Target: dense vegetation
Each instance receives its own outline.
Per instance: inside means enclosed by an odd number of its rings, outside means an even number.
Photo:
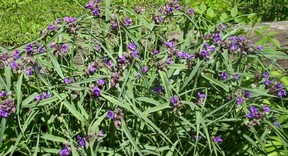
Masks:
[[[0,35],[0,45],[5,46],[21,45],[21,44],[29,42],[37,38],[41,30],[45,28],[44,26],[47,25],[56,18],[62,18],[67,15],[74,16],[78,16],[86,10],[82,7],[86,3],[85,0],[63,0],[59,1],[51,0],[40,0],[36,3],[32,0],[0,0],[0,26],[1,30]],[[255,13],[264,21],[285,20],[287,19],[287,5],[288,1],[278,0],[243,0],[239,1],[221,0],[210,0],[205,2],[208,8],[212,8],[216,14],[227,13],[235,6],[237,6],[240,14]],[[116,0],[112,4],[121,4],[127,7],[132,7],[139,5],[145,7],[146,11],[150,11],[154,12],[153,8],[155,8],[168,1],[162,0]],[[193,1],[187,0],[179,0],[181,3],[193,8],[200,5],[203,2],[200,0]]]
[[[152,10],[147,10],[142,6],[129,7],[100,0],[92,0],[83,5],[83,12],[78,16],[68,16],[57,18],[45,26],[38,38],[26,44],[12,48],[0,47],[0,155],[82,155],[86,156],[103,155],[252,155],[288,155],[288,115],[287,100],[288,76],[286,71],[275,63],[276,58],[288,59],[287,55],[280,53],[281,47],[278,41],[266,34],[265,39],[253,43],[241,27],[235,27],[232,23],[254,24],[260,21],[254,14],[242,15],[236,5],[225,12],[218,12],[208,5],[201,3],[193,8],[183,5],[176,0],[172,0]],[[260,36],[268,27],[263,27],[255,32]]]

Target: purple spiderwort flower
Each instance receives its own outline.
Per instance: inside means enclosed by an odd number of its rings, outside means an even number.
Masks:
[[[49,24],[47,28],[49,30],[53,31],[56,27],[54,25],[50,24]]]
[[[264,78],[269,78],[269,73],[267,72],[265,72],[262,74]]]
[[[237,105],[239,105],[243,103],[244,103],[244,98],[243,97],[239,97],[239,99],[238,97],[236,101]]]
[[[249,100],[251,98],[252,94],[252,93],[248,91],[244,91],[244,97],[248,98]]]
[[[65,18],[64,16],[64,21],[68,24],[74,24],[72,23],[76,22],[76,18],[72,17],[70,17],[66,16]]]
[[[264,46],[260,45],[258,47],[257,45],[257,49],[260,51],[263,51],[263,47]]]
[[[45,51],[44,46],[40,45],[38,48],[38,52],[41,53],[43,53]]]
[[[95,5],[94,0],[90,0],[88,4],[86,4],[85,8],[89,9],[93,9],[94,5]]]
[[[100,51],[101,50],[101,46],[97,45],[95,46],[96,50]]]
[[[283,96],[284,96],[288,95],[286,94],[286,90],[284,89],[280,89],[282,90],[278,91],[278,97],[283,98]]]
[[[251,119],[255,117],[257,112],[258,112],[258,109],[256,107],[252,106],[250,106],[249,110],[251,111],[247,114],[247,118]]]
[[[141,71],[143,72],[141,73],[147,73],[149,69],[149,68],[150,67],[146,66],[144,67],[143,67]]]
[[[137,48],[137,47],[135,43],[129,43],[131,44],[127,44],[129,45],[127,46],[129,50],[133,51],[138,49]]]
[[[177,96],[175,95],[171,98],[170,102],[175,105],[176,104],[180,101],[179,100]]]
[[[13,55],[14,59],[19,59],[20,57],[20,51],[18,50],[16,50]]]
[[[203,93],[198,92],[198,95],[199,99],[205,99],[206,95],[207,94]]]
[[[64,82],[65,84],[69,84],[73,82],[74,80],[74,78],[70,78],[70,79],[68,78],[64,78]]]
[[[263,110],[268,113],[272,110],[267,106],[263,105],[262,105]]]
[[[203,57],[201,58],[208,59],[209,58],[209,54],[207,50],[202,50],[200,53],[200,55]]]
[[[220,77],[223,79],[221,80],[225,80],[229,77],[228,76],[226,72],[222,72],[220,75]]]
[[[96,9],[92,10],[93,16],[99,16],[100,15],[100,11],[99,8],[94,8]]]
[[[82,147],[85,147],[86,146],[86,142],[85,138],[80,136],[81,135],[77,135],[78,144]]]
[[[134,57],[139,58],[140,58],[138,51],[139,50],[134,50],[132,53]]]
[[[98,87],[94,87],[92,90],[93,94],[97,97],[99,97],[101,93],[101,89]]]
[[[118,59],[119,63],[124,63],[126,61],[126,57],[124,56],[119,56]]]
[[[10,68],[12,69],[16,68],[17,64],[16,61],[14,61],[10,63]]]
[[[239,41],[241,42],[245,42],[246,40],[246,36],[238,36]]]
[[[173,41],[169,41],[171,42],[165,42],[165,44],[167,48],[171,48],[175,46],[175,42]]]
[[[128,27],[132,24],[132,22],[131,18],[127,17],[125,17],[124,20],[124,25]]]
[[[223,24],[220,25],[220,26],[222,30],[225,30],[227,27],[227,25]]]
[[[170,56],[167,60],[168,65],[169,64],[173,64],[172,56],[171,58]]]
[[[43,98],[46,99],[50,98],[51,96],[51,94],[47,92],[43,92],[42,95],[43,93]]]
[[[8,110],[4,107],[1,107],[0,113],[0,117],[2,117],[7,118],[9,114]]]
[[[185,52],[178,52],[177,55],[180,59],[186,59],[190,56]]]
[[[97,68],[95,67],[93,66],[95,65],[89,65],[88,72],[89,70],[89,74],[94,74]]]
[[[114,119],[114,112],[110,110],[106,111],[109,112],[107,114],[107,118],[112,119]]]
[[[67,44],[63,44],[61,48],[61,49],[63,52],[67,52],[68,46]]]
[[[269,78],[266,78],[264,82],[264,85],[269,86],[267,85],[271,84],[271,80],[270,82]]]
[[[237,44],[232,44],[230,49],[233,51],[235,51],[239,48],[235,45]]]
[[[155,50],[153,54],[156,55],[160,53],[160,50]]]
[[[64,149],[60,150],[59,153],[61,156],[69,156],[71,152],[70,148],[66,145]]]
[[[42,95],[38,94],[40,95],[35,95],[34,97],[36,101],[41,101],[43,99]]]
[[[187,14],[192,15],[194,14],[194,9],[190,8],[187,9]]]
[[[217,136],[213,138],[213,141],[216,143],[222,142],[224,140],[219,136]]]
[[[100,85],[100,86],[105,84],[105,80],[101,78],[97,81],[98,85]]]
[[[32,67],[28,67],[26,71],[26,75],[28,76],[32,75],[33,69]]]
[[[1,91],[0,93],[0,97],[4,97],[8,94],[4,91]]]
[[[32,44],[28,44],[25,48],[25,49],[27,53],[27,54],[31,54],[34,50],[34,48]]]
[[[279,128],[280,126],[280,122],[279,121],[275,121],[273,124],[277,127]]]

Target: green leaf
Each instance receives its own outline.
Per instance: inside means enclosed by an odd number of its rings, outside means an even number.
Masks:
[[[201,11],[204,12],[205,12],[207,8],[204,2],[202,2],[200,6]]]
[[[272,44],[276,47],[279,48],[281,47],[281,45],[279,41],[275,39],[271,39]]]
[[[66,108],[67,108],[70,113],[80,121],[83,122],[87,122],[87,121],[80,112],[76,110],[75,106],[71,105],[68,101],[63,101],[65,102],[62,102]]]
[[[210,7],[209,9],[208,7],[207,14],[208,16],[213,17],[215,16],[214,10]]]
[[[201,75],[206,79],[210,81],[209,82],[214,84],[222,88],[227,92],[229,92],[229,86],[220,81],[209,76],[204,74]]]
[[[42,135],[41,138],[47,140],[53,141],[54,142],[58,142],[65,143],[66,141],[66,139],[61,137],[55,136],[51,134],[46,133]]]
[[[232,17],[236,17],[238,13],[238,9],[237,6],[234,6],[231,10],[230,12]]]
[[[220,16],[220,20],[223,21],[225,21],[228,17],[229,16],[225,13],[222,13]]]

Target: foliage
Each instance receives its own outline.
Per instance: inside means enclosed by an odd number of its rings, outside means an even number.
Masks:
[[[107,155],[246,155],[288,154],[287,145],[288,139],[287,128],[287,76],[275,62],[266,67],[262,61],[267,58],[288,57],[266,46],[252,44],[244,35],[241,28],[230,27],[232,21],[246,22],[251,16],[238,15],[237,9],[233,8],[228,15],[216,24],[211,12],[203,3],[196,9],[187,8],[174,1],[162,6],[152,14],[145,14],[140,5],[136,10],[118,5],[111,5],[111,1],[98,2],[90,1],[85,12],[76,18],[68,17],[57,19],[43,30],[40,38],[28,44],[12,49],[1,48],[0,60],[0,90],[1,102],[0,155],[92,155],[100,154]],[[179,33],[173,35],[170,30]]]

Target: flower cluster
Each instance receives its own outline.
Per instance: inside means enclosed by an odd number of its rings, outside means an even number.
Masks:
[[[90,2],[84,7],[86,8],[90,10],[91,10],[91,11],[94,17],[95,16],[99,16],[100,14],[99,3],[103,2],[101,1],[103,0],[98,0],[95,2],[94,0],[90,0]]]
[[[68,49],[68,45],[64,43],[58,43],[52,42],[50,46],[50,47],[53,51],[53,54],[60,56],[62,56],[66,55]]]
[[[248,115],[247,113],[247,117],[249,120],[248,127],[250,128],[256,125],[260,125],[262,120],[265,116],[265,114],[270,112],[270,108],[264,105],[262,105],[262,110],[260,110],[256,107],[254,106],[250,106],[249,111]]]
[[[175,94],[170,100],[170,102],[173,106],[173,110],[175,111],[179,110],[182,105],[180,101],[179,103],[179,99]]]
[[[9,114],[14,113],[15,113],[15,109],[16,111],[14,103],[15,102],[11,99],[5,99],[1,102],[0,107],[0,117],[2,117],[7,118]],[[2,92],[2,96],[0,97],[4,97],[3,95],[5,94]],[[6,94],[5,95],[6,97]]]
[[[121,120],[123,119],[124,115],[121,109],[115,109],[114,111],[108,110],[107,113],[108,111],[107,116],[107,118],[111,119],[114,121],[114,125],[117,129],[120,125],[121,127]]]
[[[61,22],[57,17],[54,22],[54,26],[53,24],[49,24],[47,28],[49,30],[53,32],[56,32],[60,29],[61,25],[60,26]]]
[[[76,34],[76,30],[77,30],[81,27],[77,25],[77,19],[74,17],[70,17],[66,16],[65,18],[64,16],[64,22],[66,23],[67,33],[72,34]]]

